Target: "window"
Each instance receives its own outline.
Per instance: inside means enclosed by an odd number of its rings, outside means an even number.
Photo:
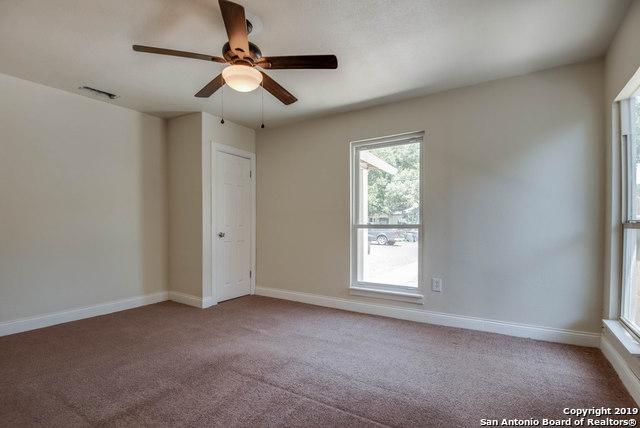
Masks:
[[[640,337],[640,93],[622,102],[621,107],[622,152],[623,156],[622,170],[623,174],[623,246],[623,286],[621,312],[621,320]]]
[[[412,133],[351,143],[352,176],[351,269],[351,290],[417,300],[421,299],[422,248],[423,234],[422,221],[423,133]]]

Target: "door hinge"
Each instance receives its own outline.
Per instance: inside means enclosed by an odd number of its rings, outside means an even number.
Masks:
[[[250,175],[249,173],[251,179],[252,177],[252,172],[250,169]]]
[[[251,269],[249,273],[250,277],[251,279],[252,277],[252,271]]]

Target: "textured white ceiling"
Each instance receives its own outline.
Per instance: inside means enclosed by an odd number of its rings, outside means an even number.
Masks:
[[[338,70],[279,70],[266,72],[300,99],[297,103],[286,107],[265,93],[265,123],[272,126],[320,115],[373,105],[589,59],[604,53],[629,4],[628,0],[243,0],[238,2],[262,21],[263,28],[249,39],[260,47],[265,55],[336,54],[339,62]],[[135,43],[219,55],[226,36],[216,0],[0,0],[0,72],[73,92],[81,85],[89,85],[120,95],[119,99],[109,102],[165,117],[201,110],[220,116],[221,101],[219,92],[206,101],[192,96],[221,71],[224,65],[202,61],[132,52],[131,45]],[[256,129],[260,124],[260,91],[242,94],[226,88],[224,100],[225,118]]]

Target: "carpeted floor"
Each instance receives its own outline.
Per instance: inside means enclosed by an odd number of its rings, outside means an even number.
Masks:
[[[228,301],[206,311],[169,302],[0,338],[0,425],[13,427],[38,425],[55,426],[99,425],[118,426],[162,425],[203,426],[479,426],[480,418],[565,418],[561,410],[566,407],[635,406],[616,375],[599,350],[369,316],[255,296]]]

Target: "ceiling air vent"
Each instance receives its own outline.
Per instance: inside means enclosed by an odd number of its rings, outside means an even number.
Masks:
[[[94,95],[96,95],[102,97],[106,97],[112,100],[115,99],[119,98],[119,96],[112,93],[111,93],[94,88],[87,86],[80,86],[79,89],[85,91],[89,92]]]

